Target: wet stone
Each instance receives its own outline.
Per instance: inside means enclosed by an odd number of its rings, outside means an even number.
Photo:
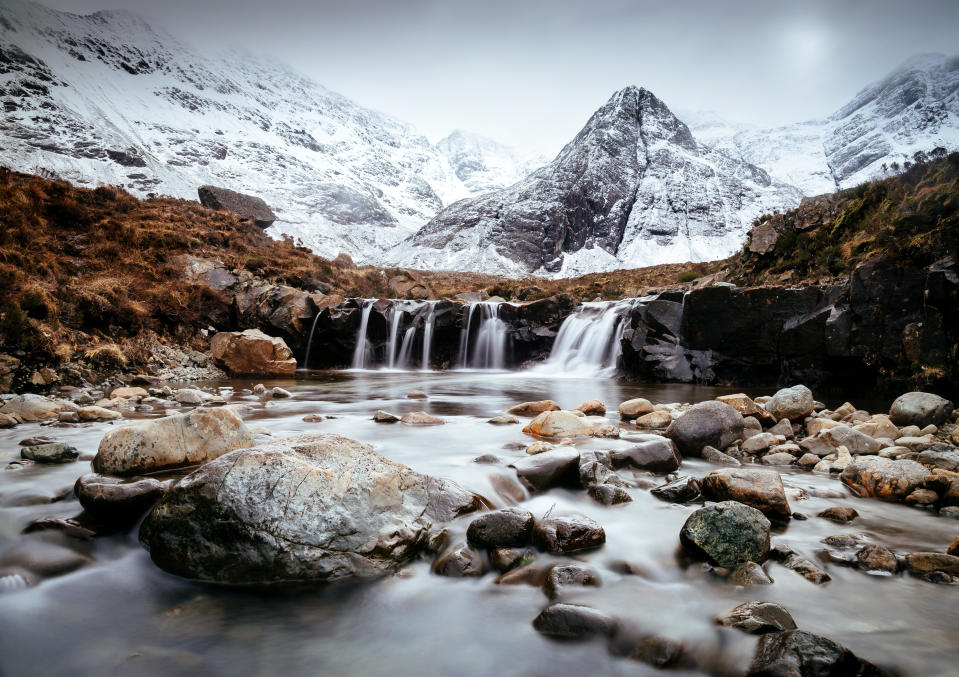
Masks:
[[[581,486],[579,479],[579,465],[580,453],[574,448],[559,448],[546,453],[529,456],[519,459],[510,465],[516,470],[521,482],[531,491],[544,491],[551,488],[560,486],[575,487]]]
[[[899,564],[895,554],[887,548],[876,544],[863,546],[856,554],[856,564],[857,568],[870,573],[878,573],[890,575],[898,573],[899,569]]]
[[[762,563],[769,552],[770,522],[759,510],[734,501],[725,501],[705,506],[695,511],[687,520],[680,533],[681,544],[688,553],[724,567],[734,567],[749,561]]]
[[[478,577],[486,574],[486,566],[481,552],[472,548],[466,544],[462,543],[448,549],[438,557],[433,566],[433,572],[439,575],[449,577]]]
[[[545,518],[537,522],[534,531],[534,538],[536,545],[546,552],[556,554],[573,552],[601,547],[605,543],[606,537],[605,531],[599,524],[587,517],[579,515]]]
[[[391,413],[382,410],[378,410],[380,411],[375,412],[372,418],[373,421],[380,423],[393,423],[401,421],[399,417]]]
[[[773,581],[759,564],[750,561],[736,567],[728,576],[727,582],[731,584],[746,587],[750,587],[760,585],[768,585],[773,583]]]
[[[514,508],[507,508],[482,514],[471,522],[467,530],[467,540],[473,546],[489,548],[494,547],[512,547],[528,545],[531,541],[534,522],[533,513]]]
[[[600,581],[595,572],[585,567],[577,565],[558,565],[550,569],[543,586],[544,593],[552,600],[557,598],[570,588],[599,587]]]
[[[776,471],[755,470],[743,468],[728,468],[730,469],[714,470],[702,480],[702,492],[707,499],[718,501],[736,501],[760,510],[769,517],[788,519],[791,515],[791,511],[780,476]]]
[[[764,634],[795,629],[797,625],[787,610],[777,603],[758,601],[752,601],[743,603],[732,609],[715,617],[715,622],[719,625],[739,629],[751,634]]]
[[[534,628],[540,633],[553,638],[571,640],[586,639],[598,636],[609,636],[615,631],[615,621],[608,615],[592,608],[582,606],[566,604],[553,604],[542,611],[533,622]]]
[[[737,459],[710,446],[705,446],[702,451],[702,458],[707,461],[715,464],[733,466],[739,466],[742,464]]]
[[[887,672],[861,659],[846,648],[827,638],[800,630],[790,630],[782,632],[765,634],[760,637],[747,677],[866,677],[891,677]]]
[[[487,423],[495,425],[506,425],[515,424],[519,423],[519,419],[514,416],[510,415],[501,415],[488,420]]]
[[[632,498],[628,492],[622,487],[606,483],[592,485],[588,488],[587,492],[592,499],[601,504],[609,506],[632,502]]]
[[[535,551],[531,548],[508,548],[498,547],[490,549],[489,554],[490,562],[494,570],[503,573],[519,567],[524,566],[535,560]]]
[[[819,513],[818,516],[832,521],[838,523],[847,523],[852,521],[859,516],[856,510],[847,506],[839,506],[829,508]]]
[[[21,449],[21,458],[41,463],[56,464],[75,462],[80,454],[75,447],[62,443],[45,443],[32,446],[26,446]]]
[[[629,654],[629,658],[660,669],[666,668],[677,665],[684,660],[685,648],[681,642],[667,637],[659,636],[648,636],[639,640]]]
[[[701,489],[699,480],[690,476],[682,476],[672,481],[652,489],[650,493],[654,496],[665,501],[675,503],[684,503],[694,500],[699,497]]]

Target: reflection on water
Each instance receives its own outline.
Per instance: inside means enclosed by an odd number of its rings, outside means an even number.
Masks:
[[[19,535],[28,522],[42,516],[70,517],[80,510],[72,496],[54,503],[90,465],[81,463],[0,471],[0,555],[41,539],[89,557],[94,563],[22,591],[0,595],[0,675],[206,674],[213,675],[327,674],[332,675],[653,675],[654,669],[610,654],[602,644],[562,644],[541,638],[529,623],[548,602],[537,587],[495,585],[492,574],[477,580],[454,580],[431,575],[428,561],[416,562],[397,576],[363,585],[267,590],[239,590],[182,581],[155,568],[131,532],[82,542],[53,532]],[[898,666],[911,675],[952,675],[959,655],[959,608],[954,587],[933,585],[907,577],[879,578],[828,565],[833,582],[821,587],[774,563],[769,566],[774,585],[744,590],[712,582],[697,565],[683,567],[676,556],[679,529],[694,507],[663,504],[643,489],[633,488],[631,504],[606,508],[591,501],[584,492],[555,490],[523,502],[536,515],[577,510],[605,526],[608,544],[600,550],[575,557],[599,571],[603,587],[583,590],[563,600],[591,605],[615,616],[633,633],[658,633],[700,648],[716,674],[726,667],[741,672],[748,663],[755,639],[713,626],[712,616],[748,599],[768,599],[786,605],[801,628],[829,636],[875,662]],[[627,385],[611,379],[544,378],[531,374],[462,372],[418,373],[354,371],[310,374],[295,381],[269,381],[295,393],[292,400],[261,400],[246,392],[256,381],[231,380],[230,400],[251,405],[247,419],[278,437],[309,431],[340,433],[373,444],[381,453],[423,472],[452,479],[504,506],[492,479],[524,451],[505,447],[526,440],[519,426],[491,426],[485,421],[518,401],[551,398],[567,408],[596,397],[612,409],[622,400],[641,395],[655,402],[700,401],[732,390],[688,385]],[[810,498],[793,501],[793,509],[811,517],[783,528],[773,537],[813,560],[824,536],[857,532],[898,552],[941,550],[956,536],[958,522],[908,507],[850,497],[836,479],[788,470],[783,475],[788,487],[805,491]],[[18,439],[45,433],[93,455],[107,422],[70,427],[28,425],[0,432],[0,460],[5,464],[19,455]],[[447,419],[446,425],[422,428],[376,424],[369,417],[380,408],[399,414],[422,409]],[[835,504],[852,505],[862,517],[849,526],[837,526],[814,515]],[[588,440],[581,449],[606,449],[630,444],[625,440]],[[702,475],[711,468],[704,461],[688,460],[681,472]],[[486,453],[501,458],[501,465],[478,465],[472,460]],[[405,398],[414,387],[427,391],[428,401]],[[308,412],[330,417],[319,424],[301,421]],[[453,527],[463,533],[468,517]]]

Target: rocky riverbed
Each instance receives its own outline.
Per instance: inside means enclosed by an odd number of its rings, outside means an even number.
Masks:
[[[547,378],[528,373],[316,372],[291,379],[149,384],[107,392],[72,390],[65,400],[5,396],[1,413],[12,417],[0,432],[0,674],[416,674],[652,674],[667,666],[683,674],[952,674],[959,644],[955,595],[959,572],[959,430],[951,402],[916,392],[892,402],[861,393],[826,398],[803,387],[735,390],[688,385],[629,385],[611,379]]]

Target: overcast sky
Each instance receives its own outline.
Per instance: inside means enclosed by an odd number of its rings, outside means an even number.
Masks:
[[[198,47],[241,45],[285,61],[329,88],[415,125],[434,142],[457,127],[478,132],[504,142],[555,154],[613,92],[631,83],[648,88],[675,110],[712,110],[731,120],[773,125],[826,116],[908,57],[923,52],[959,53],[959,0],[730,0],[585,0],[467,0],[269,0],[40,0],[41,4],[78,13],[119,8],[134,10]]]

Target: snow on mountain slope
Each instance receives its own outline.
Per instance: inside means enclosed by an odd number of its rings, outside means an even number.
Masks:
[[[436,143],[436,147],[448,160],[456,175],[465,185],[474,196],[506,187],[522,179],[536,169],[546,164],[548,159],[536,153],[526,152],[500,144],[493,140],[480,135],[460,130],[456,130],[448,136]]]
[[[849,103],[825,120],[811,121],[769,129],[726,123],[713,113],[693,113],[682,116],[703,143],[766,169],[774,178],[797,186],[808,196],[850,187],[882,176],[893,161],[901,165],[919,151],[929,151],[938,146],[953,150],[959,147],[959,57],[924,55],[910,59],[882,80],[863,89]]]
[[[774,182],[765,171],[697,143],[688,129],[662,102],[646,89],[629,87],[614,94],[552,162],[509,188],[452,204],[393,251],[393,263],[429,269],[460,269],[513,274],[536,273],[569,276],[581,273],[670,262],[707,260],[725,257],[740,247],[753,220],[765,211],[797,205],[802,194],[794,187]]]
[[[215,184],[263,197],[280,216],[270,233],[291,233],[320,254],[331,256],[345,250],[359,262],[376,262],[384,249],[411,234],[446,204],[472,194],[455,173],[448,159],[410,126],[363,107],[279,65],[248,54],[208,56],[153,28],[136,15],[121,11],[99,12],[85,16],[55,11],[24,0],[5,0],[0,6],[0,99],[5,111],[0,127],[5,164],[26,172],[42,167],[78,184],[118,183],[141,196],[153,192],[196,200],[198,185]],[[484,182],[495,185],[497,172],[506,173],[502,183],[513,182],[517,170],[505,159],[487,168]]]

